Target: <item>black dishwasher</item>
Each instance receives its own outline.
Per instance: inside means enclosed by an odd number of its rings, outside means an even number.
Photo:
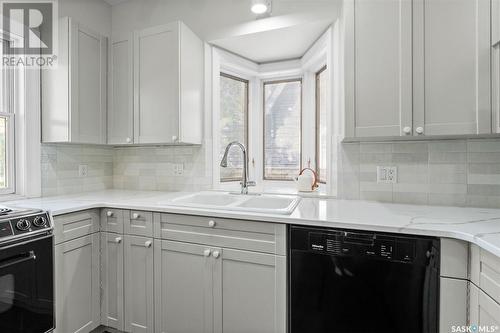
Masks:
[[[318,228],[293,227],[289,228],[289,333],[385,332],[410,333],[438,333],[439,311],[439,242],[437,238],[384,233]]]

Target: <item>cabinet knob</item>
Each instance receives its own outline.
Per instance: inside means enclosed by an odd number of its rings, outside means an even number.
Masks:
[[[111,217],[115,214],[111,211],[107,211],[106,215],[108,216],[106,217]]]
[[[214,220],[210,220],[208,223],[208,226],[211,228],[215,227],[216,223]]]
[[[140,216],[141,215],[137,213],[133,213],[132,216],[133,219],[138,219]]]
[[[424,132],[424,128],[422,127],[417,127],[415,130],[417,134],[423,134]]]
[[[213,255],[214,258],[218,258],[220,256],[220,252],[218,251],[214,251],[212,255]]]
[[[145,245],[146,248],[150,248],[152,244],[152,241],[148,240],[149,241],[146,241],[144,245]]]
[[[209,257],[211,253],[211,250],[209,249],[205,249],[203,254],[205,257]]]
[[[131,143],[132,141],[133,140],[129,137],[126,138],[126,143]]]
[[[172,136],[172,140],[173,142],[177,142],[178,141],[178,137],[176,136]]]
[[[407,126],[403,128],[403,133],[407,134],[411,134],[411,127]]]
[[[115,243],[121,243],[122,239],[121,237],[116,237],[115,239]]]

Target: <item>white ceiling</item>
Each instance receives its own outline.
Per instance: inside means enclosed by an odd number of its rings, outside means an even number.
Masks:
[[[285,27],[271,30],[252,33],[211,41],[211,43],[224,49],[244,57],[257,63],[264,63],[298,58],[302,57],[309,48],[325,31],[332,22],[326,21],[318,21]]]

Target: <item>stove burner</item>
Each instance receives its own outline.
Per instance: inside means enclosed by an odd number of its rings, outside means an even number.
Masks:
[[[0,216],[6,215],[10,213],[11,211],[12,213],[12,209],[8,208],[0,208]]]

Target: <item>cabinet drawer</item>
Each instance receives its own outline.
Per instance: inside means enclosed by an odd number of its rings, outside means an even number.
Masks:
[[[142,236],[151,237],[153,236],[153,212],[139,211],[133,210],[125,213],[124,224],[124,233],[126,234]]]
[[[498,303],[500,303],[500,258],[480,248],[475,245],[471,245],[471,264],[470,279],[475,284]]]
[[[56,216],[54,218],[54,232],[55,244],[56,244],[83,236],[99,231],[99,210],[93,209],[94,210],[89,210]]]
[[[125,210],[106,208],[101,210],[101,231],[112,232],[122,234],[124,230],[124,217],[130,213]]]
[[[155,213],[155,237],[159,238],[185,242],[204,244],[214,246],[230,248],[285,255],[286,251],[286,225],[280,224],[208,217],[173,214],[165,214]]]

